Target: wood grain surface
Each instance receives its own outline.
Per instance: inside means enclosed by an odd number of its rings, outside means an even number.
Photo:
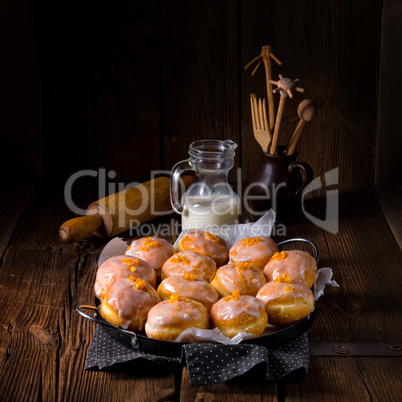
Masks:
[[[400,218],[402,215],[402,186],[390,185],[382,185],[378,186],[374,186],[373,190],[380,204],[381,209],[390,228],[398,244],[401,252],[402,250],[402,221]]]
[[[357,345],[367,342],[381,343],[387,345],[400,344],[402,339],[402,327],[400,317],[402,306],[400,299],[401,286],[399,281],[402,256],[374,195],[368,187],[363,185],[342,185],[339,191],[339,210],[340,222],[338,235],[329,233],[306,220],[287,228],[285,236],[275,236],[277,242],[286,238],[301,237],[309,239],[315,243],[320,251],[320,260],[318,267],[331,267],[334,272],[334,278],[340,286],[339,288],[328,287],[319,302],[319,312],[313,326],[309,331],[309,339],[313,342],[350,342]],[[394,400],[396,393],[395,384],[400,382],[400,359],[390,360],[382,357],[368,358],[355,358],[343,357],[311,357],[309,373],[306,379],[299,383],[283,385],[286,400],[315,400],[335,401],[376,400],[381,401]],[[277,400],[277,392],[268,384],[253,384],[252,390],[247,388],[249,383],[238,390],[238,381],[193,389],[189,386],[186,370],[183,370],[182,392],[192,400],[246,400],[250,398],[266,401]],[[316,216],[320,216],[325,205],[321,197],[310,201],[306,208]],[[402,216],[394,204],[393,210],[395,219],[400,220]],[[311,246],[296,246],[311,253]],[[286,245],[284,249],[292,249],[292,245]],[[389,380],[379,380],[389,375]],[[248,394],[243,396],[246,387]]]
[[[335,2],[239,0],[214,1],[152,0],[145,2],[53,2],[46,0],[38,2],[4,1],[0,9],[0,75],[0,178],[26,180],[22,182],[0,182],[0,400],[227,401],[357,401],[394,401],[402,394],[401,357],[311,356],[308,376],[302,382],[270,384],[253,374],[227,383],[191,388],[186,369],[175,372],[157,371],[151,366],[121,365],[105,371],[85,371],[85,361],[95,327],[75,312],[77,304],[92,304],[98,257],[107,240],[95,238],[72,244],[60,244],[57,231],[61,223],[75,216],[66,207],[61,186],[74,171],[103,168],[113,172],[110,182],[149,181],[151,170],[170,169],[175,163],[188,157],[188,145],[195,140],[208,138],[231,139],[239,144],[235,168],[242,167],[242,184],[247,182],[258,161],[259,147],[252,134],[249,94],[266,97],[263,66],[253,75],[243,67],[260,52],[263,45],[271,45],[275,55],[284,63],[281,67],[273,63],[273,76],[299,78],[305,93],[286,103],[278,144],[287,144],[298,122],[296,107],[303,98],[314,98],[318,105],[317,118],[306,127],[298,146],[298,159],[311,164],[315,178],[338,166],[341,185],[339,189],[339,228],[334,235],[300,215],[298,223],[274,234],[276,242],[289,237],[305,237],[316,243],[320,251],[319,267],[331,267],[340,288],[328,288],[319,302],[317,318],[308,335],[313,344],[371,344],[402,345],[400,269],[402,265],[400,187],[401,171],[397,154],[400,150],[399,117],[402,60],[400,50],[401,4],[396,0],[362,0]],[[99,198],[97,183],[78,182],[73,188],[76,203],[83,208]],[[173,243],[178,233],[177,217],[167,216],[152,222],[152,230]],[[325,221],[326,189],[309,194],[304,205],[313,216]],[[145,235],[140,229],[123,238]],[[231,182],[236,181],[236,169],[231,170]],[[45,185],[28,182],[45,179]]]
[[[381,43],[379,77],[378,100],[378,117],[376,137],[376,151],[375,184],[382,185],[402,184],[402,170],[400,167],[399,153],[402,148],[402,135],[394,135],[388,134],[394,132],[400,132],[399,107],[402,101],[402,78],[399,73],[402,62],[402,55],[398,39],[402,34],[402,3],[395,0],[383,0]]]
[[[0,308],[2,312],[0,330],[0,400],[7,400],[122,400],[165,400],[174,398],[175,388],[174,373],[151,375],[148,369],[140,369],[141,373],[135,376],[127,372],[93,373],[84,370],[86,356],[94,331],[94,326],[75,312],[76,304],[93,304],[93,287],[99,254],[105,242],[97,239],[74,244],[63,244],[59,242],[56,222],[64,221],[69,213],[64,204],[61,192],[57,194],[43,190],[40,195],[32,199],[23,220],[13,234],[13,241],[8,245],[0,270]]]
[[[40,46],[36,22],[36,2],[28,1],[16,1],[6,0],[0,4],[0,37],[3,38],[0,42],[0,175],[1,179],[38,180],[43,179],[44,168],[43,161],[43,152],[41,90],[40,56],[39,51]]]
[[[0,183],[0,192],[3,196],[0,199],[0,228],[1,226],[0,235],[0,259],[2,259],[9,245],[11,239],[26,209],[32,194],[35,188],[34,182],[28,181],[9,181]]]
[[[397,389],[393,387],[394,382],[398,383],[401,379],[397,372],[400,365],[396,360],[392,360],[380,358],[375,359],[327,358],[312,358],[310,362],[309,374],[304,380],[298,383],[276,386],[272,383],[264,382],[257,383],[246,378],[221,384],[194,388],[189,387],[187,371],[183,369],[183,388],[182,392],[183,400],[215,401],[239,401],[243,402],[256,400],[265,402],[282,400],[291,401],[346,401],[350,402],[372,400],[380,401],[395,400]]]
[[[291,1],[267,2],[255,0],[243,5],[241,14],[242,28],[242,66],[246,64],[259,53],[262,45],[270,44],[274,53],[282,62],[282,67],[273,62],[273,80],[278,79],[278,74],[294,79],[300,78],[298,85],[306,89],[303,94],[296,93],[293,100],[288,100],[285,107],[279,140],[280,145],[287,145],[299,120],[296,111],[299,102],[307,98],[314,99],[318,106],[316,120],[307,125],[297,149],[298,159],[310,163],[316,176],[335,167],[340,166],[340,181],[363,181],[371,184],[373,177],[373,150],[375,142],[375,128],[377,67],[379,59],[379,50],[381,5],[378,1],[322,2],[318,4]],[[264,73],[261,67],[253,78],[248,70],[242,74],[242,125],[243,165],[245,180],[258,163],[253,156],[260,149],[252,138],[248,97],[251,91],[265,97]],[[279,94],[275,95],[277,106],[279,101]]]
[[[133,6],[130,2],[93,6],[87,2],[70,7],[45,1],[40,10],[41,27],[43,83],[44,127],[46,178],[50,181],[59,181],[66,178],[77,170],[105,168],[120,182],[127,184],[135,180],[139,182],[149,180],[150,172],[161,168],[160,121],[160,75],[159,38],[160,24],[157,18],[157,1],[149,1],[142,6]],[[47,18],[48,12],[59,13],[61,7],[64,11],[60,22]],[[143,26],[152,26],[152,29],[134,30],[123,29],[130,24],[134,25],[138,22]],[[126,19],[124,23],[119,23],[118,17]],[[83,24],[82,19],[87,20],[88,24]]]
[[[70,216],[63,199],[61,190],[57,192],[42,186],[37,189],[28,204],[28,196],[21,196],[21,189],[33,189],[19,184],[1,185],[1,189],[7,189],[15,213],[9,216],[10,209],[0,209],[0,220],[6,229],[0,269],[0,400],[156,400],[160,401],[197,400],[218,401],[279,400],[370,400],[388,401],[402,391],[400,377],[400,358],[381,354],[375,357],[323,356],[311,356],[308,376],[299,383],[271,383],[264,381],[255,373],[227,383],[191,388],[186,369],[175,372],[156,371],[153,367],[131,365],[118,367],[100,372],[84,370],[85,361],[94,331],[94,325],[77,314],[74,308],[79,304],[92,304],[94,284],[98,257],[106,241],[94,237],[75,244],[60,243],[57,235],[59,224]],[[330,234],[307,220],[287,228],[286,236],[276,235],[276,240],[298,236],[305,237],[315,242],[320,250],[319,267],[330,266],[334,271],[334,278],[341,288],[328,288],[320,301],[317,319],[309,332],[309,339],[316,344],[352,343],[357,348],[362,344],[400,345],[402,337],[400,319],[401,303],[398,277],[402,261],[402,255],[373,192],[366,185],[342,185],[339,190],[339,234]],[[325,207],[324,199],[319,197],[309,201],[308,210],[319,217]],[[166,224],[171,224],[171,217],[165,217],[154,222],[154,231]],[[173,243],[177,234],[172,231],[163,236]],[[393,216],[401,219],[397,208]]]
[[[229,1],[216,2],[212,1],[193,2],[175,1],[163,1],[164,41],[163,51],[164,55],[164,144],[164,167],[170,170],[176,162],[188,158],[188,149],[191,142],[201,139],[230,139],[240,145],[239,118],[240,118],[238,101],[239,83],[238,58],[239,58],[238,39],[237,2]],[[241,150],[236,150],[237,155],[235,167],[232,172],[232,177],[235,178],[235,170],[241,163]]]
[[[402,87],[398,73],[402,60],[398,51],[400,6],[397,0],[377,1],[373,0],[309,3],[302,1],[220,1],[206,0],[197,2],[154,0],[143,3],[124,0],[112,3],[75,2],[61,3],[45,0],[25,8],[24,15],[11,7],[4,13],[3,36],[12,40],[2,42],[0,72],[3,91],[0,95],[1,129],[1,177],[29,177],[61,182],[78,170],[103,167],[115,173],[121,182],[148,181],[151,169],[171,169],[175,163],[186,158],[189,144],[194,140],[210,138],[231,139],[240,145],[236,158],[236,166],[243,169],[243,181],[247,181],[258,162],[259,147],[252,134],[249,98],[250,91],[266,98],[263,66],[253,75],[243,67],[260,52],[263,45],[271,45],[274,53],[283,63],[280,67],[273,61],[273,79],[280,75],[298,79],[305,92],[286,102],[279,143],[287,145],[298,121],[296,109],[302,98],[316,99],[318,106],[317,118],[306,127],[298,146],[298,159],[308,162],[312,167],[316,177],[333,168],[339,167],[340,181],[373,183],[375,174],[379,183],[396,184],[400,179],[396,153],[399,148],[397,106]],[[13,28],[17,25],[23,27],[17,36]],[[38,25],[34,23],[36,10]],[[28,66],[28,75],[22,66]],[[237,176],[233,170],[231,180]]]

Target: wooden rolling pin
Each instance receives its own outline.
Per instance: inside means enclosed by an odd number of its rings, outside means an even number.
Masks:
[[[116,235],[171,211],[170,194],[170,180],[166,177],[160,177],[155,179],[141,184],[99,200],[89,205],[86,212],[86,216],[74,218],[69,220],[62,225],[59,230],[59,236],[62,241],[67,242],[73,242],[82,240],[93,234],[99,237],[111,237]],[[193,176],[182,176],[182,180],[186,186],[190,185],[193,181]]]

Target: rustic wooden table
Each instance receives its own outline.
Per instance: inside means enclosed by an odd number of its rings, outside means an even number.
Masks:
[[[340,211],[339,234],[333,235],[306,221],[288,228],[287,237],[301,236],[316,242],[321,252],[320,267],[331,266],[341,288],[328,288],[320,302],[317,320],[309,331],[311,359],[309,373],[303,381],[286,385],[259,381],[246,378],[217,385],[191,388],[186,369],[168,373],[152,373],[142,368],[130,370],[117,369],[102,372],[84,371],[84,364],[94,331],[94,325],[78,315],[75,310],[76,304],[92,304],[97,259],[106,241],[94,238],[75,244],[61,244],[58,238],[58,225],[73,216],[64,203],[62,190],[54,190],[28,182],[1,183],[0,216],[0,400],[133,400],[137,401],[194,400],[266,401],[282,399],[291,400],[349,401],[364,400],[395,401],[402,397],[402,382],[400,377],[402,334],[401,326],[402,210],[402,188],[397,186],[371,189],[361,185],[344,185],[340,191]],[[343,348],[350,352],[345,354],[334,352]]]

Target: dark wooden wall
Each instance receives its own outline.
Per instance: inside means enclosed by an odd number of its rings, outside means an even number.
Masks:
[[[169,169],[178,161],[186,158],[189,144],[196,139],[214,138],[231,139],[240,144],[235,167],[243,168],[243,179],[247,180],[256,165],[259,147],[253,138],[249,105],[249,92],[266,97],[262,67],[253,78],[243,67],[260,52],[262,46],[270,44],[283,65],[274,67],[274,77],[280,73],[291,78],[299,77],[306,92],[287,103],[279,143],[287,143],[297,123],[296,105],[306,97],[315,99],[319,106],[319,116],[307,128],[300,143],[298,159],[311,163],[316,177],[338,166],[341,182],[401,183],[402,179],[397,152],[402,148],[398,122],[402,85],[399,72],[402,66],[400,39],[402,6],[397,0],[369,0],[315,1],[209,0],[87,1],[51,2],[47,0],[4,0],[0,7],[0,177],[29,178],[63,183],[76,170],[102,167],[116,171],[118,181],[147,180],[153,169]]]
[[[43,175],[43,144],[41,120],[41,91],[40,68],[38,36],[36,24],[36,6],[35,1],[25,0],[2,0],[0,4],[0,178],[28,178],[41,179]]]

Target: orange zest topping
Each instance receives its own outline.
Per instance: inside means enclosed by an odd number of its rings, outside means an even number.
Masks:
[[[139,278],[135,279],[132,275],[131,277],[130,275],[129,280],[134,282],[134,285],[135,289],[139,290],[143,290],[147,291],[146,282]]]
[[[191,263],[190,260],[186,259],[185,256],[184,256],[180,254],[177,254],[171,258],[170,261],[172,263],[179,263],[185,265],[190,265],[191,267]]]
[[[189,280],[191,281],[196,279],[197,277],[197,275],[189,273],[185,273],[183,277],[185,280]]]
[[[240,291],[236,289],[236,290],[233,291],[231,296],[232,300],[237,300],[240,295]]]
[[[177,294],[173,294],[170,296],[169,303],[173,303],[177,301],[178,301],[179,297],[180,299],[180,295],[178,292]]]
[[[284,288],[284,292],[288,293],[289,292],[293,291],[293,287],[290,285],[286,285]]]
[[[286,255],[285,251],[280,251],[282,252],[276,252],[271,258],[269,262],[276,260],[279,261],[285,259],[287,255]]]
[[[236,301],[239,297],[240,295],[240,291],[236,289],[236,291],[235,289],[229,297],[229,295],[224,298],[224,301],[227,302],[230,300]]]
[[[246,270],[250,269],[251,265],[251,263],[243,261],[241,262],[240,262],[235,265],[238,271],[241,272],[245,271]]]
[[[286,274],[282,274],[284,275],[277,276],[274,281],[274,282],[279,283],[293,283],[292,277]]]
[[[214,235],[209,232],[205,232],[205,235],[207,238],[208,239],[216,242],[220,240],[220,238],[218,236]]]
[[[147,237],[142,246],[141,245],[141,250],[143,251],[147,251],[150,249],[148,248],[154,247],[158,245],[158,240],[156,240],[152,241],[151,237]]]
[[[247,238],[243,239],[243,246],[252,246],[260,243],[261,242],[261,238],[259,237],[255,237],[257,238]]]
[[[138,258],[137,258],[134,260],[130,258],[127,258],[121,261],[124,263],[132,265],[129,267],[130,271],[134,273],[136,269],[134,265],[140,266],[140,262]]]

